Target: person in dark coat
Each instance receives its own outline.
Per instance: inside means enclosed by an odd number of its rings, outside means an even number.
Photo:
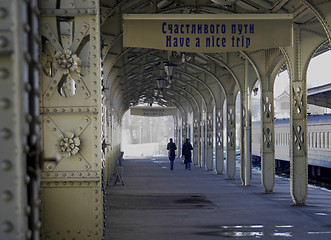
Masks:
[[[177,148],[175,143],[174,143],[172,138],[170,138],[169,141],[170,141],[167,145],[168,154],[170,162],[170,170],[173,170],[174,168],[174,163],[175,157],[176,153],[175,155],[175,151]]]
[[[184,159],[185,169],[187,169],[191,170],[191,161],[192,163],[191,156],[191,150],[193,150],[193,148],[190,142],[189,143],[189,139],[187,138],[185,143],[183,144],[182,151],[182,155],[186,158]]]

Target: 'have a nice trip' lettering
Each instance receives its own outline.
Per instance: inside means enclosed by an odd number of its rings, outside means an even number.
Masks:
[[[251,44],[251,36],[255,34],[255,24],[170,24],[166,22],[162,22],[161,30],[165,37],[165,41],[166,47],[190,47],[193,43],[196,48],[203,47],[210,48],[208,47],[226,48],[224,47],[241,48],[249,48]]]

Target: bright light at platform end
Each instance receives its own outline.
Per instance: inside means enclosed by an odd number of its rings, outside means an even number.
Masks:
[[[124,153],[124,157],[142,157],[140,158],[155,156],[166,156],[167,154],[166,146],[170,138],[174,138],[174,119],[172,116],[154,117],[147,117],[135,115],[131,115],[129,110],[124,116],[122,122],[122,150]]]

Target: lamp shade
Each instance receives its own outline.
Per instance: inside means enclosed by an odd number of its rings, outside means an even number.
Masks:
[[[164,64],[164,68],[168,78],[169,79],[171,80],[173,77],[174,72],[175,70],[176,64],[171,63],[169,62],[165,62]]]

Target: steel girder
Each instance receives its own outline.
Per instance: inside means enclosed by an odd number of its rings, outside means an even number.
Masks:
[[[39,217],[40,200],[39,196],[40,182],[40,168],[43,158],[41,146],[39,103],[39,56],[38,52],[40,40],[38,32],[38,1],[16,1],[1,1],[0,6],[0,40],[0,90],[1,94],[0,103],[0,113],[1,117],[0,128],[0,147],[1,151],[0,164],[0,191],[2,196],[0,206],[0,221],[1,227],[0,238],[9,240],[20,239],[39,239],[41,223]]]

